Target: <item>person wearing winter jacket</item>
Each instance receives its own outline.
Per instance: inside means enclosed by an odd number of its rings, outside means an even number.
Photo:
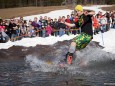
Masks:
[[[39,29],[38,18],[36,17],[34,17],[34,21],[32,23],[32,27],[33,25],[35,32],[36,30],[36,36],[38,36],[38,32],[37,32]]]
[[[100,22],[101,24],[101,28],[102,32],[106,32],[107,31],[106,27],[107,21],[107,19],[104,14],[103,17],[102,17]]]
[[[67,23],[71,23],[70,16],[68,14],[67,17],[65,20]],[[68,36],[69,34],[69,30],[72,28],[68,26],[66,26],[66,31],[65,32]]]
[[[9,36],[5,33],[5,26],[4,26],[2,21],[0,21],[0,43],[7,42],[9,40]]]
[[[55,18],[53,22],[53,31],[55,36],[58,36],[59,35],[59,31],[57,18]]]
[[[46,28],[46,36],[51,36],[52,30],[52,26],[51,28],[50,23],[48,23],[48,26]]]
[[[15,41],[17,36],[17,32],[16,31],[18,28],[16,24],[15,25],[15,20],[13,19],[11,19],[8,27],[9,28],[11,41]]]
[[[42,33],[42,37],[45,37],[46,35],[46,28],[48,24],[47,16],[45,16],[44,19],[39,20],[39,21],[41,24],[41,25],[42,31],[41,29]]]
[[[92,20],[93,20],[93,25],[94,31],[94,35],[98,34],[99,30],[99,23],[95,15]]]
[[[59,34],[60,37],[64,35],[65,33],[66,25],[60,22],[58,22]],[[62,17],[61,21],[65,21],[65,16],[62,16]]]

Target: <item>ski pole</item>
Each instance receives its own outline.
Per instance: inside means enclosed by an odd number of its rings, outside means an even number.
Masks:
[[[101,32],[102,40],[103,46],[104,44],[103,33],[104,32]]]

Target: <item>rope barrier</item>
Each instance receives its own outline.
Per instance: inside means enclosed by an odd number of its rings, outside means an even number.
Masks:
[[[12,41],[16,39],[18,39],[25,36],[30,36],[28,34],[24,34],[24,35],[19,36],[9,39]],[[64,31],[75,31],[80,30],[78,28],[77,29],[73,29],[65,30],[64,28]],[[59,30],[54,29],[53,31],[52,29],[52,32],[61,31]],[[42,30],[38,30],[36,31],[34,32],[37,33],[38,33]]]

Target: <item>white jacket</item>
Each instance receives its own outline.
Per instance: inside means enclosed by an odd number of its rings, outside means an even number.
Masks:
[[[102,20],[100,21],[102,25],[108,24],[107,23],[107,18],[105,17],[100,19]]]

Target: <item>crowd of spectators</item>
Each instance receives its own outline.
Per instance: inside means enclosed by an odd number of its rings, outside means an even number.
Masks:
[[[41,16],[38,18],[36,17],[35,16],[33,22],[31,19],[28,21],[24,20],[23,17],[20,17],[20,19],[12,18],[8,20],[4,19],[1,19],[0,17],[0,42],[5,42],[9,40],[14,41],[21,39],[25,37],[37,37],[35,36],[42,37],[47,37],[51,35],[54,36],[61,36],[65,34],[69,35],[70,34],[79,34],[80,32],[79,28],[73,27],[75,28],[71,28],[62,23],[61,22],[61,21],[65,21],[69,23],[73,23],[78,21],[79,20],[78,16],[73,13],[71,15],[63,16],[59,16],[58,20],[57,18],[53,19],[47,16]],[[93,24],[92,22],[92,24],[94,32],[94,35],[99,33],[99,31],[103,32],[103,33],[107,31],[111,28],[115,28],[115,11],[109,12],[110,11],[106,12],[103,16],[102,12],[97,12],[99,13],[92,17]]]
[[[115,30],[115,11],[111,12],[107,11],[109,12],[107,12],[103,15],[102,16],[102,12],[97,12],[99,13],[92,17],[94,18],[92,18],[93,22],[94,34],[94,35],[98,33],[100,31],[103,33],[109,30],[111,29],[109,28],[114,28]]]

